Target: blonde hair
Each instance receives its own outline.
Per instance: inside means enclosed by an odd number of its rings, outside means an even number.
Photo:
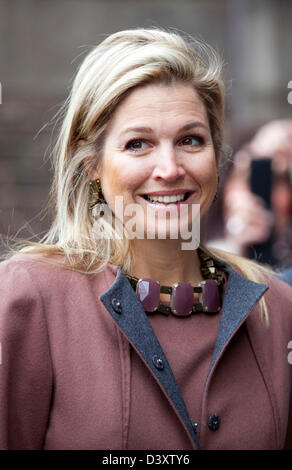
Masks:
[[[110,35],[89,53],[81,64],[74,80],[70,94],[57,116],[63,120],[53,153],[55,176],[51,190],[50,197],[54,213],[54,221],[48,233],[39,243],[26,243],[17,253],[40,253],[50,255],[65,255],[65,267],[86,272],[98,272],[109,262],[119,265],[128,271],[131,264],[131,251],[129,241],[115,236],[112,224],[105,227],[109,239],[96,239],[93,234],[93,219],[89,206],[90,196],[88,174],[82,161],[87,157],[91,157],[92,168],[97,166],[102,155],[103,142],[108,123],[117,106],[134,88],[151,83],[170,83],[184,82],[192,85],[206,106],[218,167],[221,161],[223,150],[224,87],[222,76],[223,63],[218,53],[211,47],[203,42],[176,32],[154,28],[126,30]],[[218,250],[208,249],[210,255],[219,260],[230,264],[251,280],[258,281],[266,270],[250,261]],[[267,320],[267,311],[265,301],[261,299],[261,311]],[[84,146],[77,145],[80,139],[84,140]]]

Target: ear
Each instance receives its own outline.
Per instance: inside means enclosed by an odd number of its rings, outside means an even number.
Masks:
[[[90,180],[93,181],[99,178],[99,173],[97,169],[97,168],[92,167],[92,158],[94,157],[87,157],[83,159],[83,163]]]
[[[99,177],[97,169],[92,167],[92,161],[93,157],[86,157],[83,159],[83,163],[90,180],[93,181],[97,179]],[[78,146],[82,146],[86,144],[86,141],[82,139],[80,139],[77,143]]]

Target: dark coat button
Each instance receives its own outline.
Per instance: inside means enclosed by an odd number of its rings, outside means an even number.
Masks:
[[[113,298],[111,302],[113,308],[115,312],[120,314],[122,312],[122,308],[121,304],[119,300],[115,298]]]
[[[160,370],[164,369],[164,365],[163,361],[159,356],[155,355],[152,358],[153,363],[158,370]]]
[[[220,425],[220,417],[216,413],[211,415],[210,415],[208,419],[208,425],[209,429],[214,431],[218,429]]]
[[[194,430],[195,434],[197,433],[198,423],[197,423],[192,420],[191,419],[191,423]]]

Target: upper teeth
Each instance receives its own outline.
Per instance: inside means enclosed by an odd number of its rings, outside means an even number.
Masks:
[[[163,196],[147,196],[150,200],[154,202],[169,203],[174,203],[183,200],[185,196],[185,194],[179,194],[181,195]]]

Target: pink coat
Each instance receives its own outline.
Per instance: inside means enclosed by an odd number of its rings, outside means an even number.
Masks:
[[[167,337],[176,338],[171,318],[166,318],[160,338],[154,333],[155,319],[151,325],[126,277],[116,266],[108,265],[104,271],[96,275],[89,275],[62,269],[25,256],[0,263],[0,340],[1,344],[0,387],[0,449],[292,449],[292,411],[291,394],[292,362],[289,346],[292,336],[292,288],[277,279],[269,280],[269,286],[248,281],[227,265],[228,281],[222,310],[218,317],[209,320],[214,323],[211,353],[207,369],[200,368],[201,360],[192,368],[189,359],[197,343],[204,339],[194,337],[194,345],[179,339],[177,344],[168,344]],[[270,316],[270,328],[266,328],[259,318],[258,301],[263,294],[266,299]],[[179,347],[186,359],[177,365],[171,355],[175,347]],[[192,399],[197,407],[196,424],[190,411]],[[182,377],[192,379],[193,374],[195,378],[188,391]]]

